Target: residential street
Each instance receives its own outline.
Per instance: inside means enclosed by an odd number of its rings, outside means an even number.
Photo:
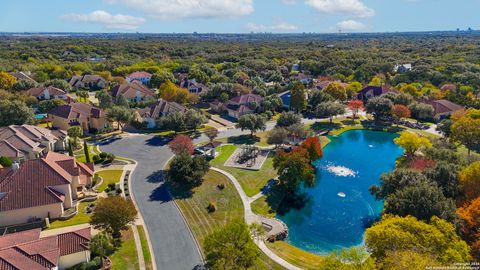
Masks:
[[[100,144],[100,150],[136,160],[138,164],[131,177],[132,181],[131,185],[133,194],[147,227],[155,256],[157,269],[191,269],[202,262],[199,252],[186,224],[163,184],[162,169],[172,154],[167,145],[167,141],[153,135],[132,134]],[[220,133],[218,137],[229,137],[250,133],[236,129],[229,129]],[[194,142],[206,141],[206,137],[202,135]],[[275,123],[271,122],[267,124],[267,129],[272,129]]]

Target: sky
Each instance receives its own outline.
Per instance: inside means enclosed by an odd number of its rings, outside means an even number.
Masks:
[[[261,32],[284,33],[335,33],[339,31],[346,32],[393,32],[451,30],[472,28],[480,30],[480,0],[80,0],[17,0],[13,1],[1,0],[0,32],[87,32],[91,33],[120,32],[165,33],[240,33]]]

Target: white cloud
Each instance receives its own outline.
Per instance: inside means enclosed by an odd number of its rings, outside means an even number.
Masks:
[[[313,8],[319,12],[330,14],[340,14],[351,15],[357,17],[370,17],[375,15],[375,11],[371,8],[367,7],[361,0],[306,0],[305,3]]]
[[[283,3],[287,5],[294,5],[298,2],[295,0],[281,0],[282,2]]]
[[[365,29],[366,27],[366,25],[360,22],[353,20],[345,20],[338,23],[337,22],[337,27],[342,30],[352,31],[356,31]]]
[[[271,25],[258,24],[254,23],[250,23],[246,25],[246,27],[248,31],[257,32],[291,32],[299,28],[295,25],[291,24],[287,22],[278,22]]]
[[[76,22],[95,23],[102,24],[105,28],[109,29],[130,30],[134,30],[138,28],[141,24],[145,23],[145,19],[140,17],[135,17],[127,15],[119,14],[113,15],[105,11],[99,10],[92,12],[88,14],[78,14],[72,13],[63,15],[61,18],[67,21]]]
[[[254,10],[253,4],[253,0],[104,0],[106,3],[115,4],[119,3],[135,9],[138,9],[153,17],[164,20],[182,18],[214,18],[237,17],[251,14]]]

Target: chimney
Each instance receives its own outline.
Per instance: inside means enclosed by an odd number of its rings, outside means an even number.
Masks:
[[[13,171],[17,171],[20,167],[20,164],[16,161],[14,161],[12,165],[12,169]]]

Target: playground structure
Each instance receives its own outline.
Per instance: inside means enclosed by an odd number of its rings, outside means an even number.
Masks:
[[[240,153],[237,155],[236,159],[236,163],[241,164],[246,164],[247,167],[253,167],[256,163],[257,158],[259,151],[257,147],[253,145],[245,145],[240,147]]]
[[[259,170],[267,158],[270,150],[262,149],[257,146],[253,145],[242,145],[237,148],[228,159],[223,166],[232,167],[253,170]]]

